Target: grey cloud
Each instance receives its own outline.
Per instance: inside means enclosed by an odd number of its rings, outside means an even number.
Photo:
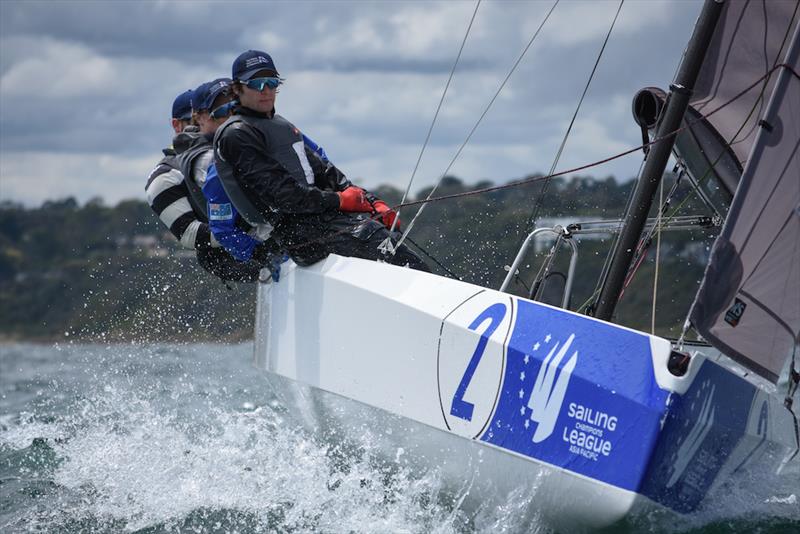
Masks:
[[[14,151],[37,150],[67,154],[115,154],[132,158],[156,155],[172,134],[167,123],[170,101],[179,92],[227,72],[233,57],[245,48],[269,47],[288,82],[279,100],[279,110],[311,134],[326,132],[317,140],[334,148],[345,164],[373,157],[394,164],[411,154],[410,167],[424,138],[474,5],[468,2],[438,4],[401,2],[26,2],[0,2],[0,76],[37,53],[43,40],[81,46],[118,69],[107,90],[41,98],[0,86],[0,145],[4,158]],[[574,30],[548,26],[529,52],[472,141],[464,156],[486,158],[484,147],[528,144],[539,159],[524,170],[510,167],[499,156],[490,162],[498,180],[510,179],[513,174],[548,170],[552,154],[572,113],[602,41],[602,35],[573,40],[555,39],[555,33]],[[451,155],[462,141],[535,28],[549,3],[483,3],[431,141],[431,147]],[[690,32],[698,6],[680,2],[668,24],[648,20],[612,36],[580,116],[601,122],[614,141],[636,143],[638,134],[627,111],[610,113],[610,103],[628,99],[644,84],[668,85]],[[414,43],[416,27],[405,26],[392,17],[431,5],[431,10],[448,9],[446,21]],[[335,113],[341,105],[356,98],[364,101],[384,97],[372,114]],[[351,38],[355,20],[380,37],[379,46],[357,46]],[[293,83],[307,73],[315,73],[319,86],[299,87]],[[417,84],[425,84],[412,100],[396,98]],[[568,145],[580,159],[591,152],[589,146]],[[627,163],[616,168],[619,175],[630,176]],[[306,107],[294,94],[313,101]],[[44,84],[60,82],[43,76]],[[349,174],[360,174],[356,165]]]

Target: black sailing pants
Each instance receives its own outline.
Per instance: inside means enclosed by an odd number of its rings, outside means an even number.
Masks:
[[[332,253],[343,256],[374,260],[382,259],[391,264],[405,266],[421,271],[430,272],[428,265],[404,244],[397,248],[395,254],[384,257],[378,247],[390,234],[383,224],[370,218],[370,214],[333,212],[325,214],[305,217],[297,216],[285,219],[275,226],[276,237],[298,265],[307,266],[323,259]],[[399,235],[396,231],[392,240],[397,241]]]

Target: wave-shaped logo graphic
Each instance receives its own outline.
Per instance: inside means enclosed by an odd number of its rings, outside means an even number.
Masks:
[[[554,354],[558,348],[558,343],[550,350],[539,371],[527,405],[531,410],[530,419],[539,424],[531,441],[538,443],[549,437],[553,431],[565,397],[567,387],[573,371],[576,367],[578,352],[575,351],[559,372],[559,366],[567,353],[576,335],[571,334],[554,358]]]
[[[713,425],[715,414],[715,408],[712,408],[713,399],[716,386],[712,386],[708,395],[704,401],[698,418],[690,432],[689,432],[677,451],[673,466],[673,472],[665,486],[670,489],[681,477],[698,451]]]

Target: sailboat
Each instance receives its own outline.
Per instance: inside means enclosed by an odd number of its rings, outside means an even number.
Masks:
[[[309,268],[285,263],[278,283],[265,274],[257,289],[255,361],[284,403],[313,430],[369,437],[391,457],[411,459],[411,464],[433,466],[477,502],[503,505],[527,492],[526,509],[563,528],[607,526],[642,510],[656,509],[682,514],[696,511],[708,494],[742,469],[779,476],[798,464],[800,436],[792,398],[799,377],[794,366],[800,344],[800,154],[800,34],[796,2],[725,2],[706,0],[670,91],[647,88],[635,96],[634,113],[648,140],[649,151],[591,316],[567,309],[569,298],[558,307],[496,289],[382,263],[333,255]],[[614,310],[638,244],[647,228],[653,197],[671,154],[677,158],[723,224],[686,324],[711,344],[690,346],[613,323]],[[358,318],[358,336],[343,327],[353,318]]]

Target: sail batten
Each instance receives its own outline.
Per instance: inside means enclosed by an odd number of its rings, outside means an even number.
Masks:
[[[741,180],[723,228],[712,250],[708,267],[690,314],[691,322],[701,335],[729,356],[761,375],[775,382],[800,343],[800,125],[796,119],[800,114],[800,79],[788,69],[781,67],[764,112],[756,117],[756,129]],[[800,71],[800,33],[795,22],[784,63]]]

